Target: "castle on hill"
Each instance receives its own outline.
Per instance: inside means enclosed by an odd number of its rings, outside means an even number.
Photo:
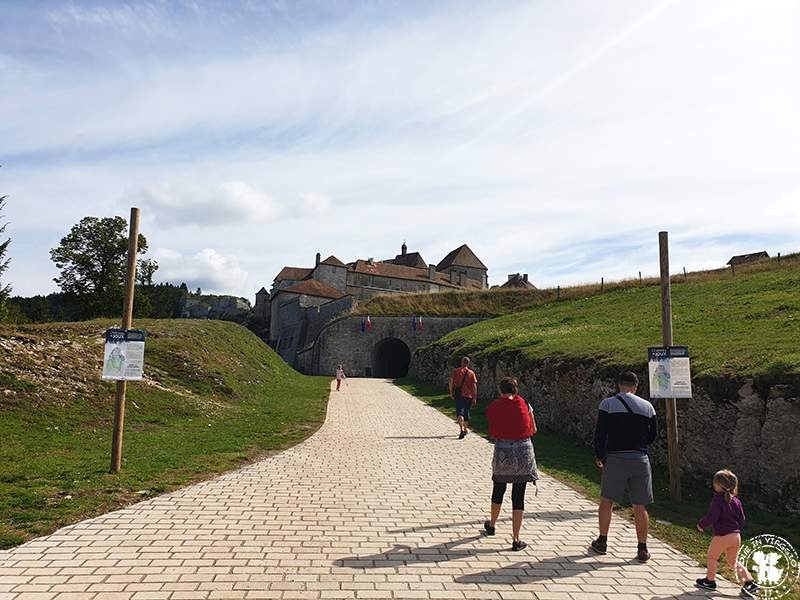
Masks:
[[[317,253],[314,267],[283,267],[273,281],[269,292],[263,286],[257,294],[254,312],[268,325],[270,345],[290,364],[294,365],[297,353],[311,344],[326,323],[355,307],[359,302],[379,295],[417,293],[432,293],[454,290],[480,290],[488,288],[488,269],[465,243],[449,253],[437,264],[427,264],[419,252],[409,252],[404,242],[400,253],[392,259],[376,261],[372,258],[345,263],[333,255],[321,261],[321,255]]]

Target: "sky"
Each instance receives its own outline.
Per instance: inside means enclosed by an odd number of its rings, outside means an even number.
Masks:
[[[524,272],[540,287],[658,274],[657,231],[669,230],[672,270],[719,267],[733,255],[763,250],[786,253],[800,249],[800,0],[615,1],[319,1],[201,0],[107,2],[0,0],[0,195],[6,195],[11,265],[4,279],[20,296],[57,291],[49,251],[83,216],[128,216],[131,205],[142,209],[142,230],[160,267],[155,279],[253,298],[284,265],[313,266],[315,252],[345,260],[394,257],[404,241],[431,264],[466,242],[489,268],[490,284],[503,283],[509,273]]]

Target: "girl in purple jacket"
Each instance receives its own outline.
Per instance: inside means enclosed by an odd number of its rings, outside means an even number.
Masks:
[[[708,527],[712,527],[713,537],[708,550],[707,561],[707,577],[696,580],[696,586],[705,589],[716,589],[716,575],[718,558],[724,553],[729,566],[743,584],[742,593],[753,598],[759,588],[745,567],[736,560],[741,541],[741,530],[745,521],[745,516],[742,504],[738,497],[738,477],[729,470],[721,470],[714,474],[713,481],[714,496],[711,501],[708,513],[697,525],[697,529],[702,532]]]

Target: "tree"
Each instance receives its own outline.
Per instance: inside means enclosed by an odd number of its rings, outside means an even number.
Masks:
[[[2,285],[2,275],[8,268],[10,260],[6,256],[11,239],[8,238],[4,240],[0,240],[0,322],[6,320],[7,314],[7,301],[10,295],[12,289],[10,284]],[[5,206],[7,196],[0,196],[0,215]],[[4,234],[7,224],[4,222],[0,222],[0,237]]]
[[[119,217],[108,218],[86,217],[71,228],[69,234],[62,239],[58,247],[51,250],[51,257],[62,274],[54,280],[65,294],[77,297],[84,303],[87,318],[118,315],[121,310],[128,241],[126,219]],[[145,237],[139,233],[138,253],[147,252],[147,242]]]
[[[137,267],[137,283],[142,286],[150,287],[154,285],[153,277],[159,266],[156,260],[148,259],[141,259]]]

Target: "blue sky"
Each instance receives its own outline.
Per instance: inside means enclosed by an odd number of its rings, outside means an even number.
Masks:
[[[404,240],[432,263],[466,241],[490,268],[490,282],[501,283],[510,272],[527,272],[536,285],[560,285],[657,273],[657,231],[671,231],[673,270],[721,266],[734,253],[800,251],[800,1],[431,2],[289,1],[4,2],[0,27],[0,194],[7,194],[12,263],[7,279],[22,296],[55,290],[49,251],[82,216],[127,215],[129,206],[140,206],[151,253],[162,264],[156,278],[251,297],[284,265],[308,266],[317,251],[344,259],[392,257]]]

